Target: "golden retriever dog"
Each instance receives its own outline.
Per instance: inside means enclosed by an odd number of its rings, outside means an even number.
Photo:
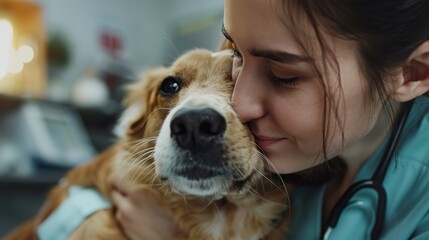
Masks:
[[[265,158],[255,145],[252,135],[240,121],[231,106],[230,100],[233,84],[231,79],[232,63],[231,53],[227,50],[214,53],[199,48],[188,52],[180,57],[169,67],[162,67],[147,71],[143,80],[131,85],[125,103],[127,107],[118,127],[124,131],[117,143],[89,163],[71,170],[57,186],[51,191],[45,204],[37,216],[12,232],[6,239],[37,239],[36,229],[44,221],[68,198],[71,186],[79,186],[95,189],[108,200],[116,181],[152,195],[167,209],[171,212],[182,231],[178,239],[283,239],[288,223],[288,202],[286,189],[280,177],[264,170]],[[115,206],[95,212],[78,225],[67,239],[127,239],[115,218]]]

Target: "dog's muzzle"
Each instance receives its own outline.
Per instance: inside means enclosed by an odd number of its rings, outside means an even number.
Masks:
[[[191,195],[219,198],[230,193],[240,193],[252,173],[246,168],[252,163],[251,159],[254,152],[252,148],[246,147],[249,140],[247,133],[228,105],[223,106],[224,99],[216,96],[212,98],[205,95],[203,100],[209,102],[205,105],[197,93],[196,97],[185,100],[179,105],[172,109],[164,122],[157,139],[154,156],[156,172],[163,181],[168,181],[174,191]]]

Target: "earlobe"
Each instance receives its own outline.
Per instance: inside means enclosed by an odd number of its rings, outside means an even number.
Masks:
[[[429,41],[426,41],[417,48],[410,56],[409,60],[403,65],[402,70],[402,76],[400,80],[398,80],[394,87],[393,92],[391,96],[395,101],[402,102],[408,101],[412,99],[422,95],[429,91]]]

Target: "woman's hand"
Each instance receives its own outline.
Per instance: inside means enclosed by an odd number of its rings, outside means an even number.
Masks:
[[[123,230],[128,237],[134,240],[154,240],[175,239],[179,232],[179,228],[168,211],[158,204],[155,198],[145,193],[129,189],[125,186],[119,186],[112,193],[112,199],[117,208],[116,217]]]

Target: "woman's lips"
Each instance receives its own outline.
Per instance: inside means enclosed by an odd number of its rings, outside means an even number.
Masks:
[[[255,140],[258,146],[262,148],[265,148],[274,144],[284,139],[284,138],[267,137],[265,136],[255,135]]]

